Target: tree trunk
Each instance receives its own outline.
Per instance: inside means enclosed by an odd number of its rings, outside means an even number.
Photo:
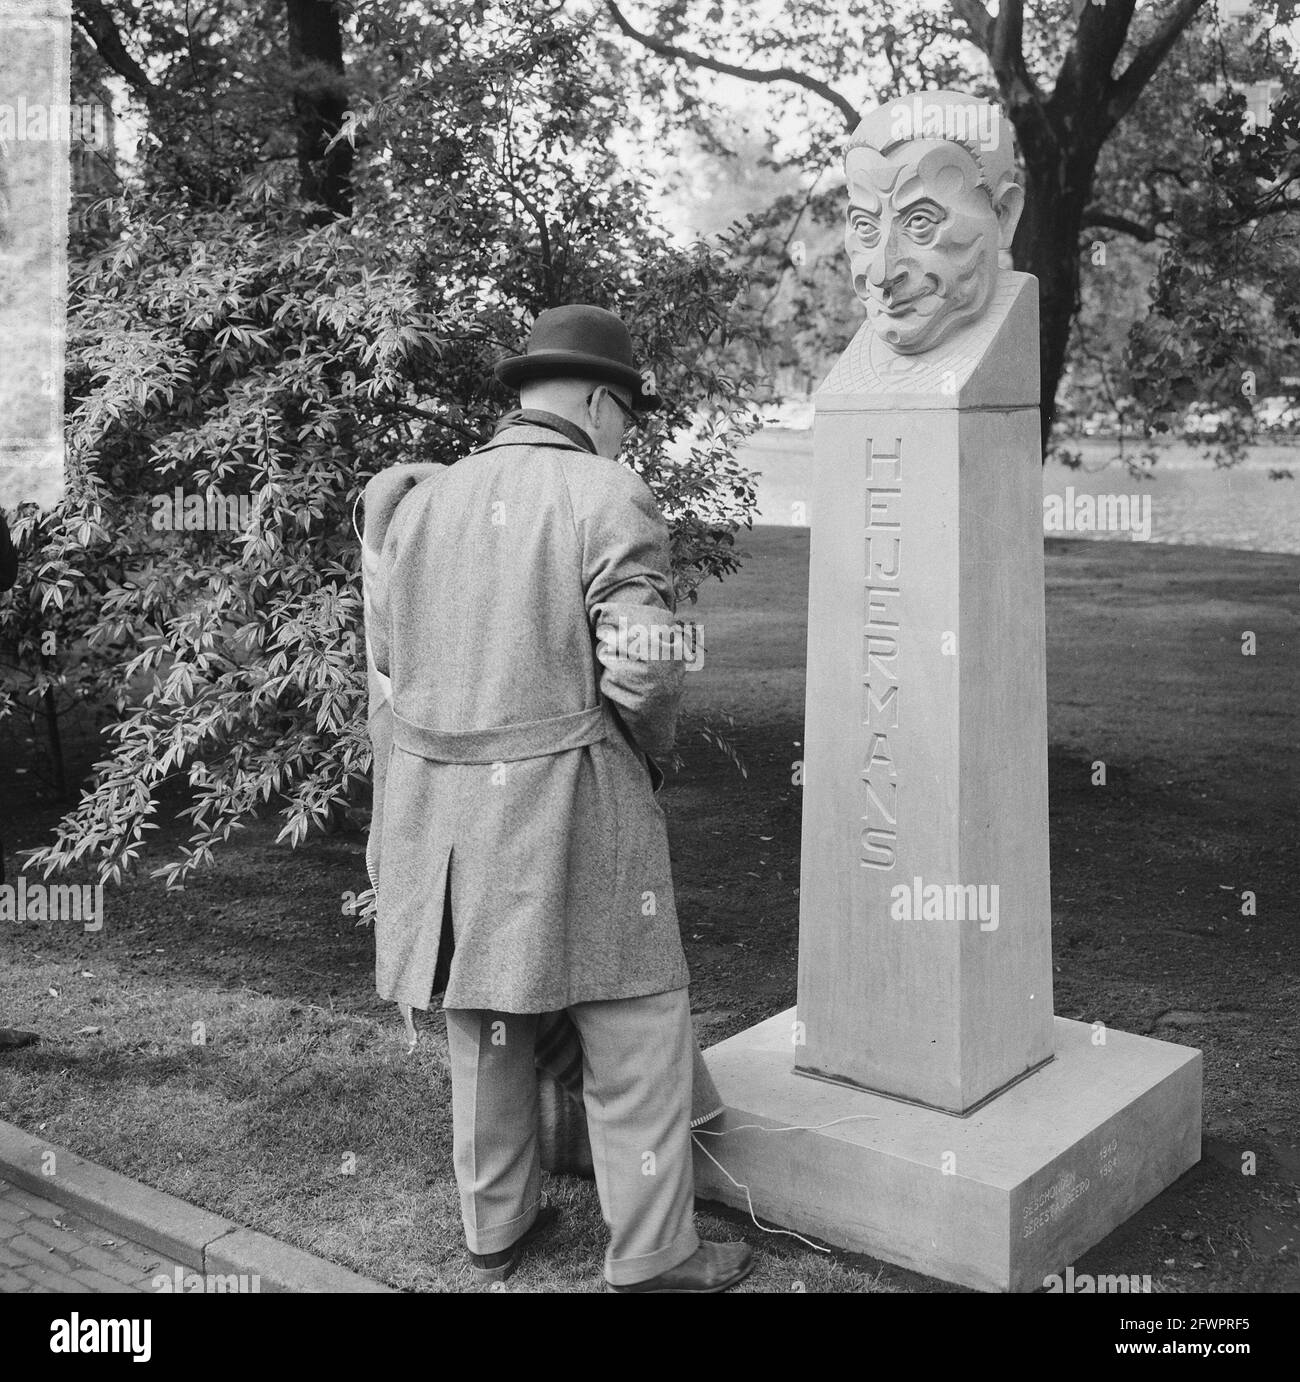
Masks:
[[[1084,210],[1090,198],[1097,154],[1094,148],[1062,148],[1056,141],[1021,137],[1025,157],[1026,201],[1013,244],[1013,262],[1018,270],[1035,275],[1039,279],[1041,406],[1041,435],[1045,455],[1055,418],[1058,387],[1065,367],[1071,328],[1078,304],[1080,283],[1079,238]]]
[[[351,172],[354,150],[345,139],[326,154],[326,146],[341,127],[347,107],[340,12],[334,0],[286,0],[301,195],[322,208],[315,219],[322,222],[352,214]]]
[[[62,746],[57,703],[53,686],[47,685],[42,697],[56,797],[62,803],[70,800],[66,768]]]

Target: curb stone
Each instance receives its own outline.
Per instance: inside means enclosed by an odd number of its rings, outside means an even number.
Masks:
[[[23,1190],[55,1202],[96,1223],[200,1273],[258,1275],[263,1292],[397,1293],[390,1287],[112,1171],[0,1119],[0,1176]]]

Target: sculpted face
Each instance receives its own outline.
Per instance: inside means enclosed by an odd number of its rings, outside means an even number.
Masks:
[[[850,148],[845,163],[850,198],[845,237],[855,294],[867,305],[867,317],[877,335],[900,355],[927,351],[984,310],[997,280],[1000,248],[1008,250],[1023,193],[1013,182],[1004,187],[996,207],[974,157],[959,144],[940,139],[912,139],[898,144],[886,153],[865,145]]]

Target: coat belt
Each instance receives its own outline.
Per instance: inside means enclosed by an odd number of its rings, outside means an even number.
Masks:
[[[606,738],[607,728],[603,709],[597,706],[559,716],[471,731],[442,731],[408,721],[394,712],[393,723],[393,745],[432,762],[467,764],[488,764],[547,756],[592,744]]]

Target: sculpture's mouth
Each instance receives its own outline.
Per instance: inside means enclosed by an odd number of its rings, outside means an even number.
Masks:
[[[877,299],[882,314],[892,317],[904,315],[912,310],[917,303],[935,294],[934,286],[927,287],[905,298],[891,297],[887,299]]]

